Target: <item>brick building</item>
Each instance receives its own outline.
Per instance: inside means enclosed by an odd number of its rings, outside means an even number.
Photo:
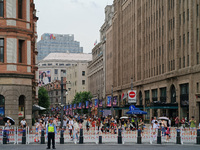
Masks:
[[[17,125],[23,116],[27,121],[28,125],[31,125],[32,119],[32,106],[33,102],[37,99],[37,80],[35,75],[37,70],[36,61],[36,57],[37,53],[35,44],[36,44],[37,33],[36,32],[36,26],[35,24],[38,19],[36,16],[36,12],[34,2],[33,0],[0,0],[0,123],[3,124],[2,118],[5,116],[9,116],[13,118],[16,122]]]
[[[107,32],[108,35],[112,33],[112,38],[106,39],[114,42],[109,46],[112,50],[112,63],[113,76],[106,75],[109,81],[113,78],[114,94],[121,101],[123,93],[127,93],[131,85],[131,78],[133,78],[134,89],[137,90],[137,106],[149,113],[145,118],[148,122],[152,116],[159,116],[166,115],[172,118],[176,116],[190,118],[194,116],[198,123],[200,119],[200,100],[199,95],[200,73],[199,57],[200,47],[199,31],[200,25],[200,8],[199,10],[200,0],[138,0],[114,0],[114,15],[112,25]],[[110,81],[107,86],[105,86],[110,88]],[[119,106],[123,106],[128,102],[126,102]],[[119,110],[122,111],[117,113],[121,113],[125,111]]]

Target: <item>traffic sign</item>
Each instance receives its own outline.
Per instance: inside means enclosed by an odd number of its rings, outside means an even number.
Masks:
[[[128,92],[128,103],[136,103],[136,90],[131,90],[129,91]]]

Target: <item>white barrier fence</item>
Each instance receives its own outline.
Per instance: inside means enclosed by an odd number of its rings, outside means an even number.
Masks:
[[[5,131],[8,139],[10,139],[6,141],[11,144],[22,144],[22,137],[24,132],[26,139],[26,144],[35,143],[40,143],[41,133],[41,132],[37,133],[33,130],[31,130],[28,126],[24,129],[16,127],[11,128],[10,130],[6,130],[2,127],[1,129],[0,127],[0,144],[3,144],[3,137]],[[84,126],[83,131],[84,143],[94,143],[98,144],[99,142],[99,136],[103,137],[102,138],[102,142],[105,143],[117,143],[118,141],[118,128],[114,129],[109,129],[101,130],[101,128],[99,128],[95,126],[96,127],[90,127],[88,131]],[[194,144],[196,143],[197,133],[197,129],[181,128],[180,127],[181,144],[193,143]],[[155,132],[151,127],[149,128],[144,128],[144,129],[141,134],[142,139],[142,143],[148,143],[152,144],[157,142],[157,137],[158,133],[157,131]],[[137,130],[133,131],[126,131],[126,130],[122,128],[121,130],[122,140],[122,144],[127,143],[137,143],[137,140],[138,134]],[[72,131],[72,133],[70,137],[70,132],[67,128],[64,132],[64,142],[67,143],[73,143],[77,144],[79,141],[79,137],[80,133],[76,131]],[[176,128],[171,128],[170,131],[170,136],[169,141],[166,141],[166,136],[163,134],[161,129],[161,139],[162,143],[166,143],[167,142],[172,143],[176,143],[177,132]],[[60,143],[60,133],[61,131],[59,130],[56,135],[55,138],[56,143]],[[44,130],[45,139],[45,143],[47,143],[47,138],[46,133]]]

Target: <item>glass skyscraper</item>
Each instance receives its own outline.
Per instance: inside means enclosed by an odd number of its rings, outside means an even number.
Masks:
[[[74,41],[74,35],[68,34],[57,34],[45,33],[41,36],[41,40],[37,43],[38,56],[38,60],[42,60],[45,57],[50,53],[67,53],[65,52],[74,53],[83,53],[83,47],[80,47],[80,42],[76,41]]]

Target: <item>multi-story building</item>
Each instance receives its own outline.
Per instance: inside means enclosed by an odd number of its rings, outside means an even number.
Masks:
[[[52,82],[43,86],[48,92],[48,94],[50,102],[50,107],[54,107],[55,108],[57,106],[61,106],[61,82],[60,80],[56,80]],[[66,100],[65,102],[66,96],[66,78],[63,78],[63,103],[66,104]]]
[[[38,66],[39,76],[38,74],[39,80],[39,86],[44,85],[53,81],[57,80],[61,80],[61,77],[66,77],[67,74],[66,67],[76,65],[74,64],[81,63],[87,63],[92,60],[92,56],[91,54],[79,53],[80,54],[72,53],[50,53],[49,55],[39,62]]]
[[[158,0],[160,1],[154,0],[114,0],[114,15],[112,25],[109,30],[112,32],[113,42],[112,46],[113,66],[113,76],[109,79],[113,78],[114,93],[121,101],[121,96],[129,90],[131,85],[131,78],[133,78],[134,89],[137,90],[137,105],[149,113],[148,114],[145,119],[150,120],[152,116],[167,116],[174,118],[175,116],[191,118],[191,116],[194,116],[198,123],[200,119],[200,100],[199,96],[200,72],[199,58],[200,46],[199,32],[200,24],[200,8],[199,10],[200,1],[198,0],[190,1],[192,0]]]
[[[114,12],[113,5],[107,5],[105,8],[105,21],[100,30],[100,43],[97,44],[92,50],[92,61],[89,63],[88,68],[88,74],[89,90],[92,94],[93,95],[93,99],[97,99],[102,100],[105,105],[105,94],[106,92],[105,85],[106,75],[105,77],[106,67],[106,44],[106,32],[111,24],[112,23],[112,19],[113,13]]]
[[[47,56],[48,54],[53,53],[83,53],[83,47],[80,47],[80,42],[74,40],[74,35],[68,34],[59,34],[45,33],[41,36],[41,40],[37,43],[38,56],[38,60],[41,60]]]
[[[75,94],[78,92],[88,91],[88,82],[87,73],[88,75],[87,70],[88,62],[84,63],[78,63],[73,66],[71,66],[67,67],[67,82],[66,86],[68,90],[68,94],[66,98],[66,102],[70,104],[71,104],[71,103],[74,99]]]
[[[36,26],[35,24],[38,19],[36,16],[36,12],[34,2],[33,0],[0,0],[0,124],[4,124],[3,120],[2,120],[4,116],[9,116],[13,118],[18,126],[20,120],[24,117],[27,121],[28,125],[32,126],[32,106],[35,99],[37,99],[36,86],[37,86],[36,73],[37,69],[36,62],[36,57],[37,53],[36,48],[36,38],[37,40]]]

